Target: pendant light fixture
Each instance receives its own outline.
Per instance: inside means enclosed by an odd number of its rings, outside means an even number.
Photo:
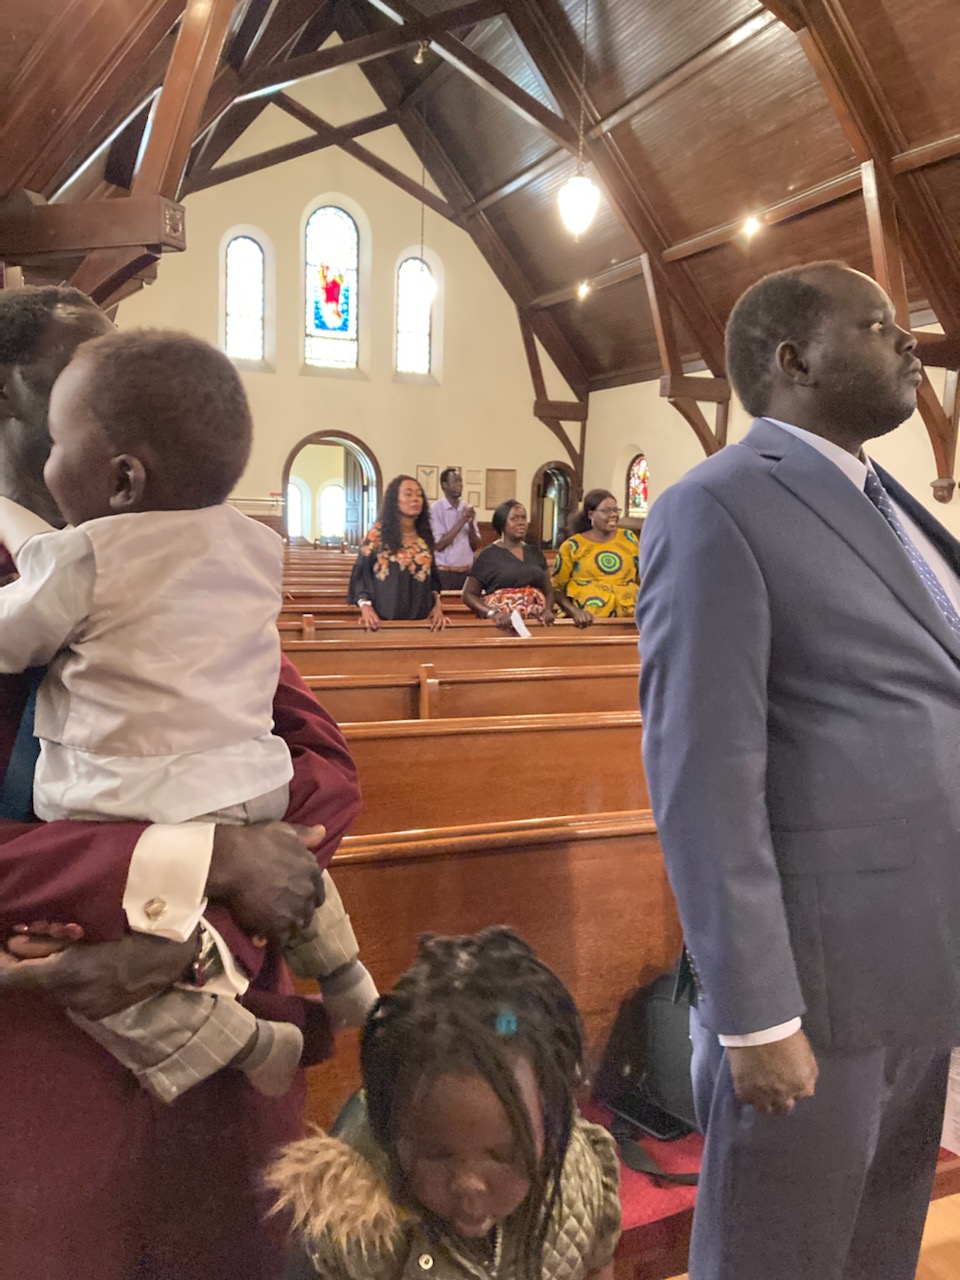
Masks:
[[[578,156],[576,172],[563,184],[558,193],[558,204],[561,217],[567,229],[576,239],[591,226],[598,208],[601,194],[598,187],[586,174],[583,156],[584,146],[588,23],[590,0],[584,0],[583,44],[580,85]]]

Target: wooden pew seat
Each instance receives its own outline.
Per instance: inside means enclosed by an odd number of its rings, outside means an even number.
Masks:
[[[346,628],[344,635],[310,641],[293,640],[282,635],[282,647],[302,675],[377,674],[392,672],[415,674],[423,663],[433,663],[439,671],[570,666],[623,665],[637,660],[636,628],[595,626],[583,632],[559,623],[551,628],[536,628],[528,639],[502,634],[493,627],[460,622],[439,633],[432,633],[421,623],[387,623],[381,632],[367,634],[354,625]]]
[[[339,722],[415,719],[630,710],[637,706],[638,663],[619,666],[525,668],[482,671],[439,672],[432,663],[420,666],[418,674],[307,676],[306,681],[323,707]]]
[[[508,924],[523,935],[571,989],[583,1017],[591,1066],[595,1066],[623,996],[634,987],[669,969],[680,952],[680,931],[651,815],[638,811],[489,823],[376,836],[350,835],[344,840],[331,868],[360,942],[361,956],[382,990],[390,986],[413,959],[416,938],[421,932],[471,933],[491,924]],[[359,1083],[356,1033],[339,1036],[337,1058],[309,1070],[309,1120],[327,1126]]]
[[[342,728],[359,772],[365,807],[353,830],[358,833],[395,832],[457,824],[558,815],[572,811],[584,814],[648,808],[649,800],[640,756],[641,722],[638,710],[600,713],[552,714],[343,724]]]

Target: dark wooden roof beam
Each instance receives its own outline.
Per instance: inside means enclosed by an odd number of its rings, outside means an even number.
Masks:
[[[890,110],[866,56],[839,0],[792,0],[806,25],[797,36],[852,144],[861,141],[857,149],[859,162],[875,161],[879,185],[892,184],[904,250],[935,313],[947,331],[960,331],[960,250],[920,171],[908,171],[896,177],[891,166],[894,156],[908,152],[905,136]]]
[[[337,129],[298,102],[281,93],[276,97],[276,105],[316,133],[319,137],[328,139],[347,154],[367,166],[405,192],[451,222],[459,223],[460,219],[456,210],[443,199],[367,149],[352,140],[348,129]],[[393,117],[395,112],[384,113]]]
[[[470,0],[466,4],[430,17],[419,15],[393,29],[369,33],[330,49],[323,49],[291,59],[257,73],[244,80],[238,101],[271,94],[305,79],[348,65],[356,65],[400,51],[412,43],[423,41],[428,42],[452,29],[469,26],[502,12],[506,0]]]
[[[561,165],[568,163],[569,155],[567,149],[558,147],[470,205],[463,213],[468,217],[483,211],[503,199],[521,189],[536,179],[553,171]]]
[[[762,225],[771,226],[826,206],[857,193],[861,188],[861,170],[857,168],[792,196],[765,209],[749,211]],[[664,262],[675,262],[694,256],[735,240],[742,236],[744,219],[726,223],[669,246],[662,255]]]
[[[314,50],[325,42],[334,29],[337,11],[337,0],[328,0],[319,8],[316,0],[278,0],[251,49],[242,69],[250,75],[280,58]],[[191,177],[210,170],[258,116],[268,103],[269,99],[256,99],[234,106],[240,84],[239,74],[232,65],[224,65],[214,79],[186,173]]]
[[[559,0],[518,0],[510,20],[568,121],[578,119],[580,100],[579,72],[580,50]],[[665,234],[628,164],[609,133],[586,144],[585,154],[618,219],[640,251],[661,254],[667,246]],[[702,290],[683,264],[677,263],[666,277],[666,288],[680,310],[706,362],[715,374],[721,375],[724,367],[723,328]],[[588,118],[595,125],[599,116],[588,95],[585,101]]]
[[[764,0],[764,6],[784,25],[792,31],[796,32],[800,30],[804,24],[803,18],[798,12],[792,0]]]
[[[893,156],[890,165],[892,172],[896,175],[908,173],[960,155],[960,133],[955,133],[946,137],[907,149]]]
[[[164,250],[181,250],[185,247],[183,208],[170,200],[157,195],[134,198],[98,200],[59,204],[38,204],[27,210],[0,214],[0,259],[11,264],[20,264],[45,258],[81,255],[92,249],[115,249],[149,246],[158,253]]]
[[[178,192],[195,134],[218,65],[234,7],[234,0],[188,0],[163,86],[155,104],[143,146],[135,168],[130,198],[156,194],[171,198]],[[150,265],[151,255],[127,249],[98,249],[86,256],[70,281],[103,305],[109,305],[115,292],[124,286],[133,274]]]
[[[539,100],[521,88],[501,71],[478,55],[462,41],[448,34],[439,36],[431,42],[431,47],[445,60],[524,119],[540,128],[560,146],[576,154],[578,142],[577,132],[564,116],[559,116]],[[421,16],[407,0],[367,0],[375,7],[391,16],[412,24]]]
[[[317,133],[311,137],[300,139],[239,160],[215,167],[189,178],[185,185],[184,194],[189,194],[267,169],[281,163],[334,146],[340,146],[343,142],[386,127],[396,122],[396,112],[384,110],[344,126],[330,129],[328,133]]]
[[[416,153],[425,148],[427,170],[449,201],[461,208],[471,204],[473,196],[432,131],[410,113],[404,113],[398,122],[399,128]],[[481,213],[470,220],[468,229],[470,236],[518,310],[524,308],[533,296],[533,291],[521,268],[509,253],[488,219]],[[531,313],[529,324],[563,378],[578,397],[586,394],[588,375],[582,361],[557,323],[548,313]],[[404,96],[404,86],[388,61],[382,60],[364,64],[362,71],[387,107],[398,107]],[[360,17],[352,10],[346,10],[340,28],[343,38],[357,38],[364,30]]]

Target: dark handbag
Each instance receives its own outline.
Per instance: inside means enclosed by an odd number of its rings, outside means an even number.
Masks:
[[[692,1054],[689,1032],[690,1007],[694,989],[685,954],[673,971],[630,993],[621,1004],[596,1079],[593,1096],[614,1114],[610,1129],[619,1144],[621,1157],[628,1167],[668,1182],[696,1185],[697,1174],[667,1174],[635,1139],[637,1129],[663,1142],[684,1136],[697,1128],[690,1071]]]

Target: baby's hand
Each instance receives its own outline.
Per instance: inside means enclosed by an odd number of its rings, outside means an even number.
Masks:
[[[12,936],[7,939],[6,950],[19,959],[32,959],[43,958],[61,951],[84,938],[84,929],[79,924],[40,920],[27,925],[14,926]]]

